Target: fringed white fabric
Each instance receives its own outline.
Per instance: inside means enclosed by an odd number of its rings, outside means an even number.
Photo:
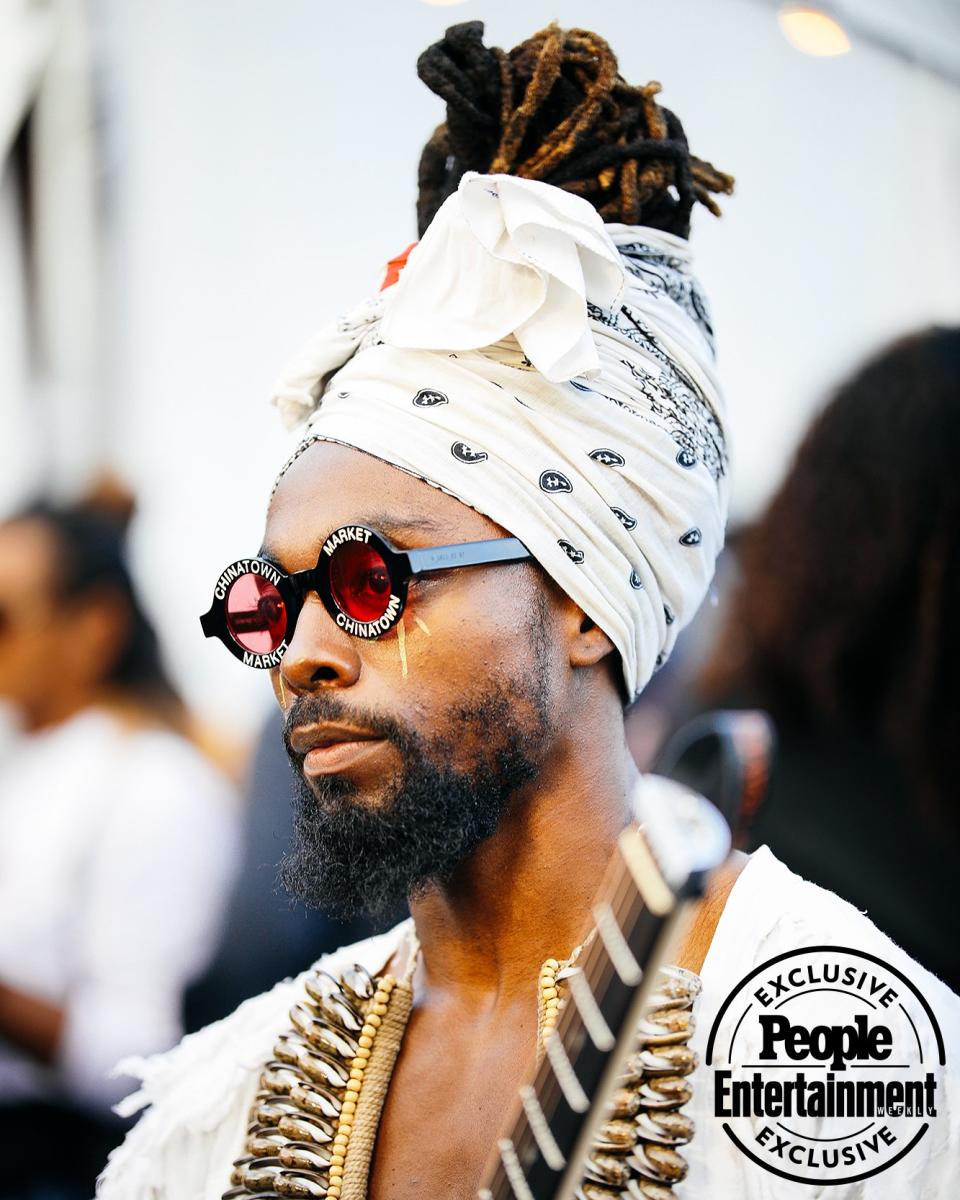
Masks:
[[[289,1010],[301,994],[305,973],[243,1003],[232,1015],[186,1038],[171,1052],[146,1059],[128,1059],[118,1065],[116,1072],[141,1078],[142,1087],[116,1107],[119,1115],[128,1116],[150,1106],[122,1144],[113,1152],[97,1186],[97,1200],[218,1200],[229,1185],[230,1162],[241,1155],[249,1108],[265,1062],[270,1059],[276,1038],[289,1026]],[[372,974],[380,972],[412,925],[408,920],[389,932],[327,956],[322,965],[334,974],[358,962]]]

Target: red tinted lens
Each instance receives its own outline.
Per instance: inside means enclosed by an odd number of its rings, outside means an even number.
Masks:
[[[248,573],[238,577],[230,588],[225,601],[226,624],[232,637],[243,648],[257,654],[269,653],[280,647],[286,633],[287,615],[283,599],[276,587],[258,574]]]
[[[334,551],[330,563],[330,585],[335,602],[346,615],[360,622],[372,622],[383,616],[387,609],[392,591],[389,570],[382,556],[369,545],[358,542],[345,542]]]

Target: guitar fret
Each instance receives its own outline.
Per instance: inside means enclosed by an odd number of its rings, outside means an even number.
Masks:
[[[508,1138],[502,1138],[498,1144],[501,1161],[511,1187],[518,1200],[536,1200],[528,1184],[515,1149],[513,1141]]]
[[[650,848],[644,835],[638,831],[632,836],[621,837],[619,848],[634,880],[635,887],[646,908],[657,915],[664,916],[671,911],[675,903],[674,896]]]
[[[594,908],[593,912],[599,936],[616,971],[623,983],[628,986],[636,986],[641,981],[643,973],[641,968],[630,948],[609,904],[601,903]]]
[[[586,1113],[589,1108],[589,1099],[582,1087],[571,1064],[560,1036],[557,1030],[552,1030],[547,1036],[545,1043],[547,1056],[553,1069],[554,1074],[569,1107],[576,1113]]]
[[[531,1130],[545,1162],[554,1171],[561,1171],[566,1166],[566,1160],[557,1143],[544,1113],[535,1089],[526,1084],[520,1090],[521,1101]]]
[[[583,972],[578,970],[568,977],[569,990],[586,1030],[597,1049],[605,1052],[612,1050],[615,1044],[615,1038],[605,1019]]]

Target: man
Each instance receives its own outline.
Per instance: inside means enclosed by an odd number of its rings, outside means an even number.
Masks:
[[[483,48],[479,22],[456,27],[420,60],[421,75],[448,100],[448,116],[421,161],[421,242],[376,298],[320,334],[286,372],[276,400],[309,428],[274,489],[261,553],[222,571],[203,629],[249,666],[270,668],[299,788],[296,843],[283,868],[288,887],[324,907],[382,909],[407,894],[413,922],[321,961],[316,971],[256,999],[143,1072],[145,1087],[126,1109],[154,1105],[102,1179],[103,1200],[198,1196],[303,1195],[402,1199],[473,1196],[520,1086],[555,1024],[601,877],[641,785],[626,748],[623,716],[703,597],[722,538],[726,483],[722,404],[712,370],[712,334],[684,241],[691,205],[731,182],[689,154],[677,119],[655,104],[656,85],[630,89],[596,35],[550,27],[507,55]],[[837,939],[904,957],[853,910],[797,879],[763,853],[723,873],[686,934],[678,965],[703,976],[702,1026],[742,975],[785,948]],[[627,1118],[604,1128],[607,1140],[624,1136],[638,1168],[615,1148],[597,1157],[583,1195],[663,1197],[686,1169],[676,1148],[693,1134],[683,1113],[664,1122],[662,1089],[650,1104],[639,1086],[620,1100]],[[685,1195],[779,1195],[776,1179],[746,1161],[706,1118],[709,1082],[694,1073],[694,1103],[704,1122],[691,1143]],[[675,1044],[670,1085],[682,1108],[694,1060]],[[913,1160],[934,1161],[957,1135],[945,1119]],[[656,1145],[639,1145],[641,1120],[662,1131]],[[942,1011],[949,993],[924,976]]]

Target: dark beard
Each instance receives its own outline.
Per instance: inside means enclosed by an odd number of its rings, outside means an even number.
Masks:
[[[491,687],[479,701],[445,712],[447,727],[455,732],[445,737],[425,739],[389,719],[344,708],[338,696],[322,692],[300,698],[288,713],[287,727],[317,721],[349,721],[393,742],[403,764],[393,778],[385,780],[378,802],[372,806],[357,800],[355,784],[343,776],[319,776],[308,786],[302,773],[302,757],[292,751],[285,731],[285,742],[295,775],[293,845],[280,864],[281,882],[294,897],[333,916],[352,917],[364,912],[375,918],[400,912],[404,903],[449,880],[455,868],[495,832],[514,794],[540,774],[550,729],[545,680],[546,664],[541,662],[539,639],[534,639],[534,666],[523,685],[514,680]],[[469,769],[457,770],[450,765],[466,739],[477,747]]]

